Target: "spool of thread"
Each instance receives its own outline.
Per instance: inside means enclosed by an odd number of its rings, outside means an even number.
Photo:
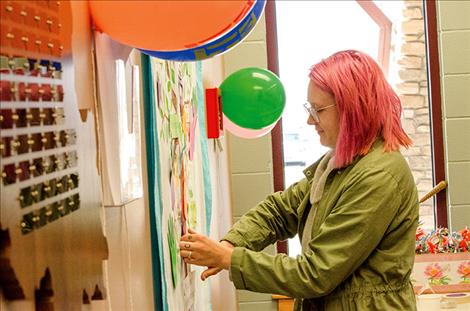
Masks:
[[[423,294],[425,295],[421,295],[417,296],[418,311],[419,310],[424,310],[422,311],[429,310],[439,310],[441,300],[442,296],[441,294]]]
[[[451,293],[443,295],[442,299],[443,301],[454,302],[458,304],[469,303],[470,303],[470,294],[466,293]]]

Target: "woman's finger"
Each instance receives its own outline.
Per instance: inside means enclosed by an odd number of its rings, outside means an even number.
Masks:
[[[200,259],[200,254],[195,253],[191,251],[181,251],[181,256],[183,260],[186,264],[189,264],[201,266],[207,266],[206,260],[203,258],[201,257]]]
[[[196,251],[181,249],[180,251],[180,255],[184,261],[186,263],[200,266],[204,266],[213,265],[213,260]]]
[[[193,242],[185,241],[181,241],[179,244],[179,248],[182,250],[194,250],[194,244]]]
[[[190,259],[194,260],[194,253],[192,251],[182,250],[181,249],[180,254],[181,257],[187,259],[185,258],[192,260]],[[190,253],[191,251],[191,255],[190,257]]]
[[[208,267],[206,270],[201,273],[201,280],[204,281],[209,277],[218,274],[221,270],[222,272],[222,269],[217,267]]]
[[[181,237],[180,241],[195,241],[195,235],[193,234],[187,233]]]
[[[191,229],[188,228],[188,232],[181,237],[181,241],[194,241],[198,239],[200,235],[195,231]]]

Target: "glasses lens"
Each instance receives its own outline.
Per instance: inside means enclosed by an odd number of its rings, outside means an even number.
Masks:
[[[318,116],[316,112],[313,107],[312,107],[310,103],[308,103],[308,102],[304,104],[304,106],[309,115],[313,118],[315,122],[319,122]]]

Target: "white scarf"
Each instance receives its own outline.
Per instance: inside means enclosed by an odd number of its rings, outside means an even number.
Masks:
[[[310,193],[310,198],[311,208],[307,217],[301,240],[302,253],[305,253],[308,249],[308,245],[312,237],[312,228],[316,213],[317,209],[318,203],[322,197],[326,180],[329,174],[335,167],[334,165],[335,163],[334,151],[330,150],[322,159],[318,165],[315,172],[312,182]]]

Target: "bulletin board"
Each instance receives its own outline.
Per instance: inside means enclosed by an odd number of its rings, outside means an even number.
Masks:
[[[148,64],[149,92],[150,96],[146,103],[146,134],[151,137],[147,141],[147,157],[149,172],[150,207],[152,211],[154,224],[152,229],[154,274],[157,283],[155,287],[160,300],[156,307],[161,306],[162,310],[210,310],[210,290],[208,282],[202,282],[199,278],[202,268],[185,264],[180,257],[178,245],[181,236],[190,228],[198,232],[207,234],[210,227],[211,203],[211,190],[204,116],[201,64],[195,62],[179,63],[150,58]],[[155,179],[151,180],[152,175]]]

